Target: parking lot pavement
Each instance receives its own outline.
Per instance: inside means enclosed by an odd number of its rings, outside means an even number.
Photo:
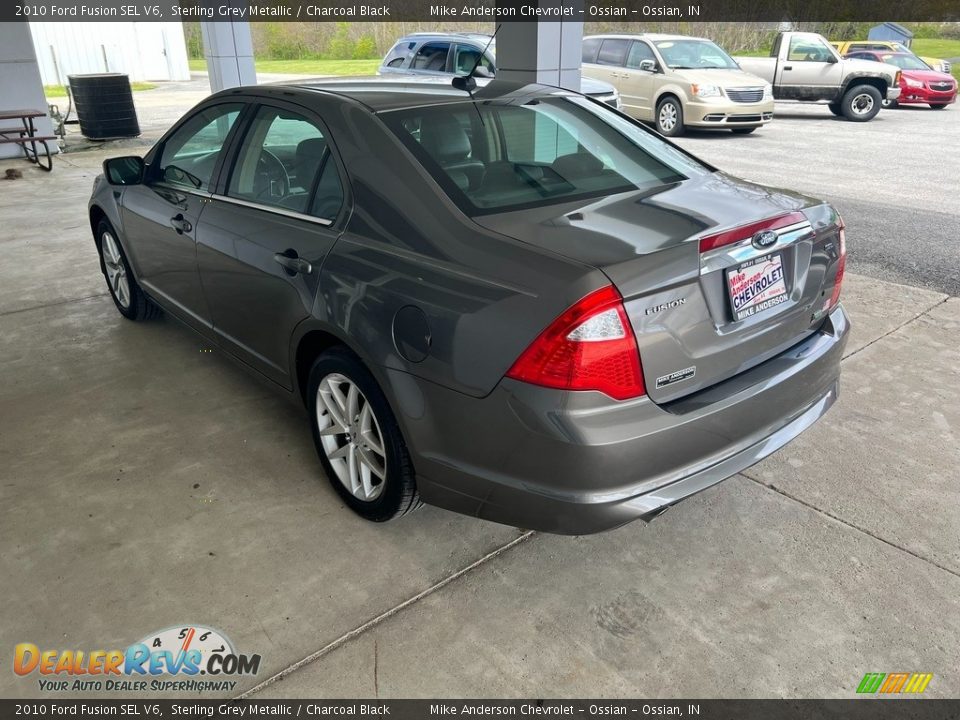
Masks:
[[[53,648],[122,647],[159,628],[202,621],[224,630],[242,651],[263,654],[262,672],[238,686],[236,693],[283,673],[285,680],[264,687],[264,695],[648,695],[849,696],[864,672],[896,669],[934,672],[928,695],[960,694],[960,574],[957,476],[959,301],[942,293],[849,273],[842,298],[855,324],[847,350],[840,401],[819,425],[762,464],[680,505],[649,525],[637,523],[599,537],[569,538],[535,535],[426,508],[392,525],[367,525],[346,510],[321,476],[303,412],[260,385],[172,320],[131,324],[115,313],[98,270],[84,211],[89,188],[104,156],[130,152],[122,145],[61,156],[49,176],[15,160],[0,165],[25,169],[24,179],[0,185],[5,232],[0,236],[0,541],[0,574],[8,591],[0,615],[0,636],[6,648],[25,640]],[[36,682],[0,673],[0,696],[38,696]],[[709,148],[734,146],[733,139],[695,138],[689,142]],[[905,236],[912,216],[900,215],[888,237]]]
[[[960,104],[937,112],[925,106],[884,109],[868,123],[854,123],[834,117],[825,106],[782,102],[776,105],[774,122],[748,136],[733,137],[728,132],[692,132],[678,139],[680,145],[729,173],[765,184],[806,192],[833,202],[847,222],[849,270],[871,276],[960,296],[960,199]]]
[[[537,536],[472,574],[264,690],[255,697],[577,697],[852,697],[863,674],[875,668],[934,669],[927,695],[954,698],[960,691],[956,669],[960,660],[960,579],[739,476],[672,509],[649,525],[635,523],[604,535],[576,538]]]

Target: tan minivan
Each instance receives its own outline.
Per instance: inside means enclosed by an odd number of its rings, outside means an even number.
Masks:
[[[621,93],[622,111],[639,120],[653,122],[660,133],[667,136],[680,135],[686,127],[729,129],[736,133],[749,133],[772,120],[774,109],[772,87],[767,81],[744,72],[726,52],[710,40],[685,36],[654,34],[630,35],[612,34],[586,37],[583,41],[582,75],[612,83]]]

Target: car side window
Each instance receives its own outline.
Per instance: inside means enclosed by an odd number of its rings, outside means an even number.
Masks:
[[[632,45],[626,60],[626,67],[636,69],[640,67],[640,63],[644,60],[650,60],[656,62],[656,58],[652,50],[647,43],[640,41],[635,41]]]
[[[631,41],[624,39],[608,39],[603,41],[599,50],[597,58],[597,64],[622,66],[624,63],[629,45]]]
[[[458,75],[466,75],[473,69],[479,58],[481,62],[476,67],[481,67],[488,71],[490,75],[494,75],[495,69],[488,56],[483,55],[481,50],[471,45],[457,44],[455,49],[454,68],[454,73]]]
[[[587,63],[595,63],[597,59],[597,56],[602,40],[601,38],[589,38],[582,41],[582,62]]]
[[[395,44],[386,56],[383,63],[384,67],[399,68],[404,67],[407,61],[411,56],[414,48],[416,44],[415,41],[405,40],[401,40]]]
[[[788,57],[789,61],[828,62],[833,56],[829,49],[820,41],[812,38],[792,37],[790,41]]]
[[[192,116],[165,141],[160,157],[157,178],[169,183],[195,190],[208,191],[212,174],[229,133],[244,106],[235,102],[209,107]]]
[[[325,133],[317,124],[296,113],[279,108],[264,106],[258,110],[245,135],[233,169],[227,191],[229,197],[297,212],[315,214],[322,210],[324,219],[334,219],[343,201],[343,192]]]
[[[445,72],[447,57],[450,47],[450,43],[444,42],[427,42],[417,52],[413,60],[411,69],[418,70],[440,72]]]

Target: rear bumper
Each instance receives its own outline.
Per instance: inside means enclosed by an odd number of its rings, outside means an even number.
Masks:
[[[783,353],[723,383],[665,405],[656,405],[647,398],[616,403],[600,393],[565,393],[506,380],[484,399],[471,398],[400,373],[390,373],[395,405],[413,456],[422,500],[451,510],[505,524],[561,534],[584,534],[611,529],[675,503],[749,467],[792,440],[822,416],[837,398],[840,360],[850,326],[841,305],[827,317],[821,329]]]

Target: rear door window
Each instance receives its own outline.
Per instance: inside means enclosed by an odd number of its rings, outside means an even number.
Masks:
[[[447,59],[450,48],[450,43],[446,42],[429,42],[423,44],[415,55],[411,69],[420,71],[441,73],[447,71]]]
[[[279,108],[263,106],[257,112],[247,131],[237,157],[227,190],[228,196],[253,203],[316,215],[325,219],[335,219],[343,200],[343,191],[325,132],[317,124],[298,114]]]

